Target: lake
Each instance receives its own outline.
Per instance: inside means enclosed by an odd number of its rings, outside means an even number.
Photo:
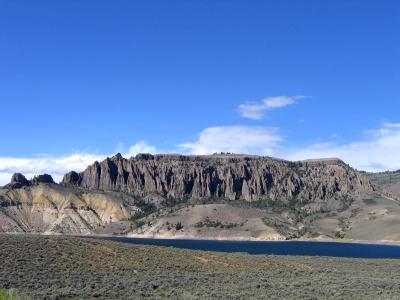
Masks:
[[[276,255],[296,255],[319,256],[345,257],[354,258],[387,258],[400,259],[400,246],[392,245],[363,244],[351,243],[325,242],[293,241],[228,241],[206,240],[174,239],[160,239],[138,238],[116,237],[102,237],[102,239],[132,244],[138,244],[171,247],[196,250],[224,252],[244,252],[255,255],[265,254]]]

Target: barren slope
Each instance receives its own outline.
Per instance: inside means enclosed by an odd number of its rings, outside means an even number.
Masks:
[[[151,155],[143,154],[127,160],[118,155],[90,166],[80,174],[73,172],[66,174],[61,185],[55,184],[49,175],[41,175],[28,182],[22,174],[15,174],[10,184],[0,191],[0,232],[27,232],[53,234],[57,233],[72,234],[102,234],[168,238],[241,239],[268,240],[324,238],[328,239],[385,240],[399,241],[400,208],[398,199],[385,189],[390,186],[390,191],[396,191],[396,183],[391,179],[387,185],[386,175],[361,174],[337,159],[290,162],[266,157],[235,155],[192,156],[170,155]],[[366,175],[375,183],[374,187]]]
[[[113,221],[126,220],[130,217],[131,210],[123,204],[123,199],[114,195],[98,192],[72,189],[54,184],[38,184],[38,185],[13,189],[6,189],[0,190],[0,232],[21,232],[42,233],[89,234],[96,228],[111,220]]]

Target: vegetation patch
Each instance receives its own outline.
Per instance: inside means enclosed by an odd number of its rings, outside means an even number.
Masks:
[[[204,220],[199,222],[195,224],[195,227],[200,228],[206,227],[209,228],[214,228],[229,229],[234,228],[239,226],[243,226],[243,222],[242,224],[234,223],[225,223],[218,221],[212,220],[211,221],[209,217],[206,217]]]
[[[0,235],[0,286],[7,294],[6,299],[19,299],[9,297],[9,292],[17,289],[20,299],[30,299],[21,297],[22,291],[34,299],[212,299],[298,299],[300,290],[302,299],[397,299],[400,292],[400,260],[374,259],[357,259],[326,257],[259,255],[197,251],[164,247],[125,244],[95,239],[49,236]]]
[[[146,217],[151,214],[157,211],[157,207],[154,204],[144,200],[144,199],[139,198],[135,198],[133,204],[140,209],[138,210],[140,211],[136,212],[133,216],[131,216],[130,220],[133,221]]]
[[[375,200],[371,198],[366,198],[361,201],[365,202],[363,203],[367,205],[372,205],[377,203],[376,200]]]
[[[0,291],[0,300],[31,300],[31,298],[23,293],[18,292],[18,290],[14,289],[10,289],[8,290],[4,288],[3,287]]]

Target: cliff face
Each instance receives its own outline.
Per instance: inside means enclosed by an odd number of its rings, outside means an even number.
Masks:
[[[64,176],[63,184],[101,190],[126,192],[138,196],[144,196],[154,193],[172,197],[182,197],[187,196],[196,198],[207,197],[225,197],[233,200],[237,199],[256,200],[266,196],[272,199],[298,200],[305,202],[335,198],[352,194],[360,194],[373,191],[373,187],[367,178],[354,170],[338,159],[292,162],[265,157],[253,156],[230,155],[194,156],[141,154],[127,160],[118,154],[100,163],[96,162],[81,173],[71,172]]]
[[[0,189],[0,232],[20,232],[55,234],[89,234],[101,226],[111,221],[116,222],[122,220],[127,220],[130,216],[130,211],[135,208],[124,205],[123,200],[119,197],[100,192],[82,191],[61,186],[54,184],[38,184],[16,188]]]
[[[236,155],[193,156],[141,154],[127,160],[118,154],[101,162],[96,162],[80,173],[72,172],[65,175],[62,184],[55,184],[49,175],[39,175],[28,181],[22,174],[14,174],[10,183],[0,190],[0,232],[22,232],[56,234],[127,234],[133,236],[160,237],[262,239],[287,239],[318,236],[334,237],[338,234],[364,238],[371,232],[379,232],[375,235],[397,240],[395,219],[399,213],[398,206],[395,200],[379,194],[366,176],[337,159],[291,162],[267,157]],[[198,200],[204,197],[238,199],[253,201],[263,198],[268,198],[277,202],[264,201],[254,205],[241,203],[240,208],[228,201]],[[382,221],[383,226],[376,226],[377,221],[369,222],[370,214]],[[167,201],[167,197],[178,198],[185,197],[180,201]],[[386,222],[392,222],[393,226],[387,229]]]
[[[11,178],[11,182],[5,186],[4,187],[4,188],[15,189],[32,186],[33,185],[37,185],[41,183],[55,184],[54,183],[52,176],[47,174],[38,175],[31,179],[32,180],[27,180],[25,176],[23,174],[19,173],[14,173]]]

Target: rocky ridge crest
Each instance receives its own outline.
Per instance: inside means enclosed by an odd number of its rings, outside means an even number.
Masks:
[[[272,199],[298,200],[304,202],[308,202],[331,199],[352,194],[361,194],[375,190],[369,179],[347,165],[339,159],[313,160],[293,162],[262,156],[228,155],[188,156],[174,154],[164,155],[139,154],[128,159],[124,158],[120,153],[101,162],[95,162],[80,173],[72,171],[64,176],[62,184],[97,190],[125,192],[137,196],[143,197],[153,193],[173,198],[188,197],[199,198],[206,197],[227,198],[231,200],[242,199],[249,201],[266,197]]]
[[[27,187],[40,184],[40,183],[53,184],[55,183],[51,175],[47,174],[43,174],[35,176],[30,180],[27,180],[25,176],[23,174],[19,173],[14,173],[12,176],[10,183],[4,186],[4,188],[19,189],[17,188]]]

